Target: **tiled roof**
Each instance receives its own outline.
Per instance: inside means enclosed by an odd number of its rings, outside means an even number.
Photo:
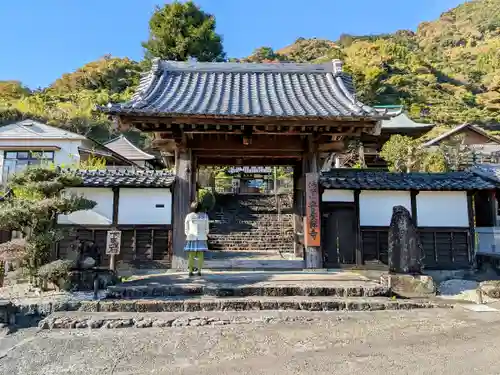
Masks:
[[[415,122],[408,117],[404,112],[394,117],[389,120],[384,120],[382,123],[382,129],[404,129],[425,128],[431,128],[435,125],[426,123],[419,123]]]
[[[320,183],[324,188],[331,189],[350,189],[373,190],[441,190],[454,191],[477,190],[487,190],[495,188],[495,184],[477,175],[470,172],[426,173],[395,173],[383,171],[357,170],[347,169],[335,169],[328,172],[321,173]]]
[[[498,144],[500,144],[500,139],[489,134],[483,129],[476,125],[466,123],[461,125],[457,126],[449,131],[423,144],[424,147],[427,147],[439,144],[442,141],[457,133],[459,134],[462,131],[468,129],[486,138],[491,142]]]
[[[471,168],[470,171],[475,174],[481,177],[493,182],[493,183],[500,184],[500,164],[495,164],[481,163],[483,164],[478,164]]]
[[[351,77],[342,71],[342,63],[337,60],[321,65],[285,63],[214,63],[157,61],[153,65],[151,72],[143,78],[137,91],[130,102],[110,105],[98,109],[111,114],[126,114],[164,116],[183,115],[243,117],[254,117],[345,118],[368,118],[379,119],[388,118],[384,112],[365,105],[357,100]]]
[[[161,171],[144,171],[146,170],[128,171],[95,170],[79,170],[75,173],[82,178],[84,187],[139,187],[162,188],[172,186],[175,180],[175,176],[169,172]]]
[[[130,142],[125,136],[121,135],[118,137],[103,144],[110,149],[126,158],[130,160],[150,160],[155,159],[155,156],[149,154],[141,150]]]
[[[0,127],[0,140],[5,139],[26,139],[41,140],[45,139],[56,140],[62,139],[71,140],[86,140],[84,136],[59,128],[50,126],[49,125],[32,120],[25,120],[5,125]]]

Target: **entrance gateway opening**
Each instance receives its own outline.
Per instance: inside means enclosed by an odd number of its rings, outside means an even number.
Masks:
[[[155,60],[150,72],[143,77],[137,91],[130,102],[110,105],[99,109],[113,117],[120,129],[126,130],[133,126],[141,131],[154,133],[154,146],[174,159],[176,179],[173,197],[173,246],[172,268],[186,269],[186,259],[183,249],[185,238],[183,223],[191,201],[195,199],[200,188],[212,188],[218,198],[211,216],[213,222],[210,240],[214,258],[206,266],[218,267],[218,263],[247,254],[247,263],[231,264],[232,267],[255,268],[266,266],[273,268],[320,268],[351,260],[356,251],[348,218],[352,216],[351,207],[320,207],[321,195],[317,179],[323,162],[333,154],[341,154],[351,140],[360,139],[363,134],[379,135],[382,120],[389,119],[387,113],[367,106],[357,100],[350,76],[342,72],[342,62],[338,60],[319,65],[286,63],[280,64],[174,62]],[[324,214],[329,210],[335,213],[322,221],[320,211]],[[206,168],[216,172],[209,175],[207,184]],[[275,267],[270,264],[274,260],[281,263]],[[256,255],[258,263],[249,264]],[[321,235],[321,226],[327,227]]]

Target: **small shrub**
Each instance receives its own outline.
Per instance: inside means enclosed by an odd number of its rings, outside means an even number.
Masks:
[[[215,196],[214,195],[210,189],[207,189],[203,188],[205,189],[200,189],[198,192],[198,199],[201,204],[201,205],[206,212],[207,212],[211,211],[214,207],[216,202],[215,200]]]
[[[39,268],[38,272],[38,276],[44,284],[50,282],[62,289],[66,286],[69,280],[69,271],[75,266],[75,262],[71,260],[57,260],[50,263],[44,265]]]

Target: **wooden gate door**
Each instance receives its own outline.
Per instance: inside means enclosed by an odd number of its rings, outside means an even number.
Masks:
[[[356,264],[355,245],[355,209],[353,205],[341,205],[343,206],[333,207],[324,213],[322,219],[323,229],[322,233],[323,239],[323,245],[325,261],[325,267],[332,268],[344,264]]]

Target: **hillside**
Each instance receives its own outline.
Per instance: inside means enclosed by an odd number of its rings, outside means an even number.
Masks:
[[[401,30],[393,34],[373,36],[362,36],[342,35],[336,42],[318,39],[299,39],[293,44],[275,52],[271,50],[276,60],[299,62],[324,62],[338,57],[345,61],[347,71],[353,73],[360,98],[370,104],[405,104],[414,119],[446,125],[451,125],[469,121],[488,125],[500,123],[500,0],[475,0],[444,13],[436,21],[422,23],[416,31]],[[249,60],[259,61],[253,53]]]
[[[414,119],[444,125],[451,125],[467,122],[476,122],[493,128],[500,123],[500,0],[476,0],[464,4],[443,14],[436,21],[423,23],[414,31],[402,30],[393,34],[369,36],[342,35],[337,41],[298,38],[293,44],[275,51],[269,47],[260,47],[250,56],[239,61],[253,61],[325,62],[335,58],[344,59],[346,70],[353,74],[359,95],[368,104],[404,104]],[[0,124],[21,117],[33,117],[104,141],[113,135],[113,128],[108,118],[92,111],[94,106],[127,100],[136,86],[145,64],[130,60],[107,56],[88,64],[72,73],[65,74],[48,87],[40,90],[30,91],[17,81],[0,81]],[[136,141],[142,144],[147,140],[136,136]]]

